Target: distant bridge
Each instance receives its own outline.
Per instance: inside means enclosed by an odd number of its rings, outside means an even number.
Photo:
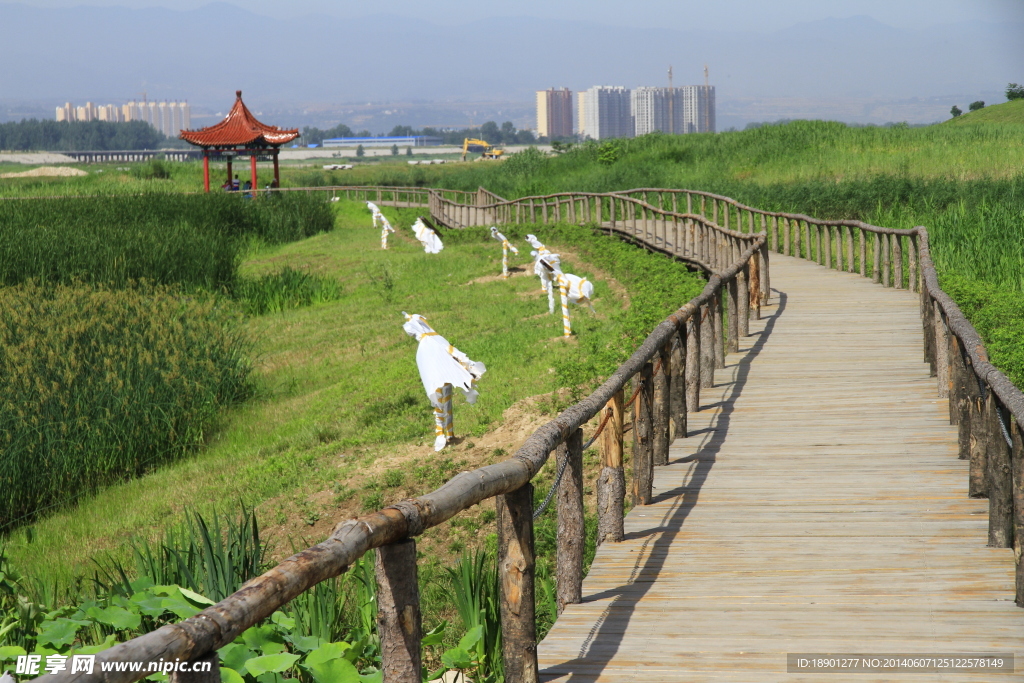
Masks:
[[[202,150],[105,150],[103,151],[78,151],[60,152],[63,154],[74,159],[80,163],[138,162],[157,158],[172,161],[181,161],[200,160],[202,156]]]

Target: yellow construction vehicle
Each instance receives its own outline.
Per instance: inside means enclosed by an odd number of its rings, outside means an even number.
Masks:
[[[503,149],[496,148],[486,141],[478,139],[465,138],[462,151],[462,161],[465,161],[468,152],[480,152],[483,159],[500,159],[505,152]]]

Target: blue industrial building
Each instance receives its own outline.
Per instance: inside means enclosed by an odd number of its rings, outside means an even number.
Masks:
[[[433,136],[398,136],[394,137],[345,137],[322,140],[322,147],[327,148],[356,147],[361,145],[365,147],[390,147],[394,145],[401,147],[418,147],[437,146],[443,143],[442,138]]]

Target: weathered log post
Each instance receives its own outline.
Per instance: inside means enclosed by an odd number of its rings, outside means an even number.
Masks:
[[[902,248],[900,235],[894,234],[891,237],[892,243],[892,247],[891,251],[893,263],[893,276],[894,280],[893,285],[895,289],[904,289],[903,268]]]
[[[805,260],[811,260],[811,232],[810,223],[804,220],[798,222],[803,224],[803,241],[801,247],[802,248],[801,255]]]
[[[633,404],[633,465],[632,496],[634,505],[646,505],[651,502],[653,477],[652,449],[653,365],[649,360],[642,368],[634,380],[639,385],[639,392]]]
[[[921,313],[923,332],[923,341],[924,361],[930,364],[930,377],[936,376],[936,362],[934,344],[935,340],[934,329],[934,307],[932,298],[926,288],[923,288],[921,294]]]
[[[846,238],[846,253],[847,267],[846,269],[848,273],[855,273],[854,252],[854,239],[853,228],[845,225],[844,230]]]
[[[859,273],[861,277],[866,277],[866,235],[864,229],[858,229],[857,232],[859,239]]]
[[[891,259],[890,240],[887,234],[881,235],[882,281],[881,283],[883,287],[891,287],[891,281],[892,263]]]
[[[737,298],[738,308],[737,313],[738,323],[737,336],[746,338],[749,334],[750,305],[751,291],[757,288],[751,277],[749,262],[740,269],[736,276],[737,286]]]
[[[1013,445],[1011,455],[1011,467],[1013,494],[1014,541],[1015,573],[1015,601],[1018,606],[1024,607],[1024,562],[1022,562],[1022,548],[1024,548],[1024,442],[1020,427],[1015,419],[1011,418],[1011,427],[1010,432]]]
[[[790,256],[792,255],[791,240],[791,232],[792,232],[790,223],[788,219],[784,217],[779,217],[782,223],[783,247],[783,251],[784,255]]]
[[[576,429],[557,449],[559,463],[567,461],[565,472],[557,492],[557,541],[556,564],[556,595],[557,613],[561,614],[567,604],[579,604],[582,597],[584,534],[583,468],[582,455],[583,438],[581,429]]]
[[[725,369],[726,342],[724,325],[725,321],[724,301],[727,287],[720,287],[714,295],[712,310],[714,315],[713,326],[715,338],[714,343],[714,357],[716,369]]]
[[[986,402],[986,417],[989,422],[987,452],[987,468],[989,512],[988,547],[1007,548],[1013,546],[1013,497],[1010,452],[1011,445],[1006,440],[1010,430],[1004,430],[1004,421],[1003,410],[995,396],[995,392],[990,390]]]
[[[962,393],[962,380],[959,370],[958,359],[962,365],[959,349],[959,340],[955,334],[951,332],[947,335],[948,348],[947,355],[949,362],[948,400],[947,405],[950,425],[957,425],[959,421],[960,400]]]
[[[219,659],[217,652],[211,652],[204,656],[191,661],[191,669],[206,668],[198,665],[209,663],[209,671],[169,672],[168,677],[169,683],[220,683],[221,678]]]
[[[377,623],[381,646],[383,678],[384,683],[420,683],[422,662],[421,655],[422,626],[418,586],[416,543],[412,538],[375,549],[375,572],[378,598]]]
[[[918,251],[916,242],[917,238],[916,234],[909,236],[907,240],[908,260],[908,280],[909,288],[914,292],[919,292],[919,276]]]
[[[759,266],[761,254],[755,251],[750,260],[748,266],[750,289],[748,293],[748,310],[753,312],[755,320],[760,320],[761,316],[760,313],[762,296],[761,291],[761,270]],[[748,321],[747,334],[749,334],[749,323]]]
[[[602,468],[598,482],[598,526],[597,543],[618,542],[623,539],[623,516],[625,489],[623,466],[623,409],[624,397],[621,388],[606,404],[605,412],[610,414],[605,429],[602,433]]]
[[[825,225],[820,228],[824,233],[824,264],[827,269],[832,269],[833,263],[832,226],[828,225]]]
[[[500,573],[502,648],[506,680],[533,683],[539,682],[536,647],[535,604],[535,565],[533,523],[533,485],[528,483],[516,490],[496,497],[498,540],[498,569]]]
[[[687,368],[688,322],[683,322],[672,339],[671,345],[672,349],[671,358],[670,397],[671,428],[670,443],[677,438],[686,438],[687,434],[686,378]]]
[[[728,293],[728,342],[727,353],[731,353],[738,352],[739,348],[738,321],[738,302],[739,296],[737,279],[738,275],[730,279],[727,285]]]
[[[701,307],[699,326],[700,341],[699,348],[700,355],[699,368],[699,374],[700,388],[710,388],[714,386],[714,372],[716,364],[715,355],[714,309],[715,303],[712,301]]]
[[[760,287],[760,305],[764,306],[769,304],[771,287],[770,270],[770,255],[766,245],[762,245],[760,252],[760,258],[758,263]],[[758,311],[759,316],[761,311]]]
[[[970,433],[970,450],[968,495],[972,498],[984,498],[988,495],[987,464],[987,446],[989,438],[988,430],[990,425],[986,419],[985,410],[985,398],[979,395],[971,400],[969,405]]]
[[[701,319],[703,308],[697,308],[687,322],[687,337],[685,371],[686,395],[686,412],[698,412],[700,407],[700,398],[701,376],[703,360],[703,354],[702,350],[704,346]]]
[[[977,392],[972,369],[966,365],[962,349],[958,338],[954,335],[950,335],[953,379],[953,394],[950,399],[951,406],[955,401],[955,422],[958,426],[958,459],[969,460],[970,456],[970,442],[971,426],[969,402]],[[975,389],[972,392],[972,384]]]
[[[881,243],[880,234],[877,232],[872,232],[873,238],[873,265],[872,274],[873,282],[877,284],[881,283]]]
[[[657,466],[667,465],[670,440],[671,418],[671,367],[672,345],[670,341],[661,347],[656,365],[657,370],[654,374],[652,419],[653,423],[652,454],[652,465]]]
[[[947,336],[949,332],[945,324],[940,306],[936,301],[934,307],[934,327],[936,359],[936,372],[938,395],[941,399],[949,396],[949,344]]]

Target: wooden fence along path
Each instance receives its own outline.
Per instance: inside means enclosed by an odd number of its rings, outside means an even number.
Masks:
[[[537,430],[510,459],[456,476],[437,490],[339,524],[326,540],[289,558],[199,615],[100,652],[99,661],[216,660],[215,651],[313,585],[342,572],[367,551],[375,551],[384,682],[419,683],[421,634],[414,537],[488,498],[496,498],[504,665],[507,681],[854,680],[965,680],[965,673],[787,674],[786,654],[923,655],[1024,652],[1024,564],[1020,563],[1024,526],[1024,394],[991,364],[975,330],[937,283],[925,229],[901,230],[752,209],[726,197],[685,190],[643,189],[603,194],[566,193],[506,201],[492,193],[385,187],[300,188],[386,205],[420,206],[446,228],[565,222],[588,224],[702,269],[709,279],[703,291],[657,326],[639,348],[592,394]],[[566,471],[558,492],[557,598],[560,618],[539,648],[534,631],[533,476],[555,452]],[[583,582],[582,428],[597,417],[603,426],[598,486],[599,552],[587,580]],[[146,672],[99,672],[57,675],[46,679],[131,683]],[[172,674],[181,683],[216,683],[216,665],[210,674]],[[633,442],[629,473],[623,469],[623,433]],[[987,671],[968,680],[1009,679],[1009,671]],[[635,506],[623,520],[624,496]]]

